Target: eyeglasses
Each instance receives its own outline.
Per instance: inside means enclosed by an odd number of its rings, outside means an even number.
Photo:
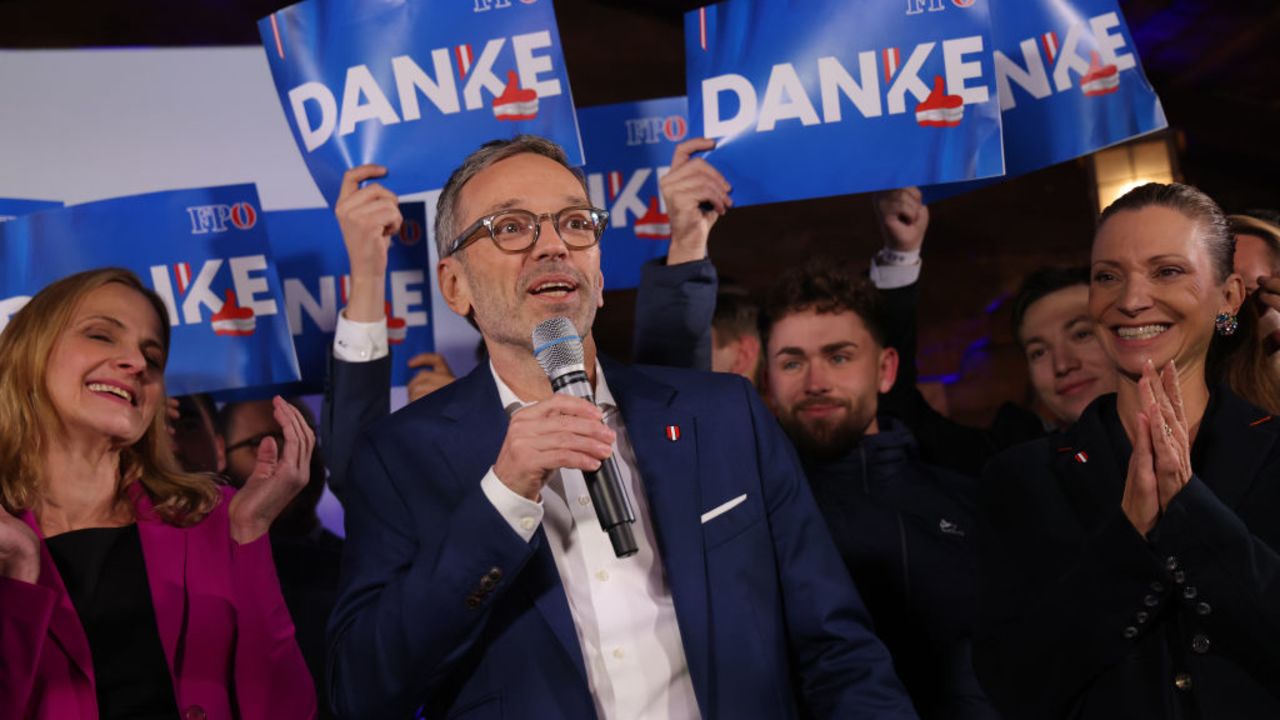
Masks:
[[[535,214],[529,211],[518,209],[505,210],[479,219],[459,235],[448,247],[446,257],[454,254],[481,237],[481,230],[487,230],[489,237],[500,251],[511,254],[526,252],[538,242],[542,221],[549,218],[559,237],[569,249],[582,250],[595,246],[599,241],[607,224],[608,212],[597,208],[583,206],[566,208],[554,213]]]
[[[226,447],[224,451],[227,454],[244,447],[249,447],[256,451],[259,445],[268,437],[274,438],[276,442],[277,450],[282,448],[284,439],[283,433],[279,431],[273,432],[266,432],[258,434],[237,442]]]

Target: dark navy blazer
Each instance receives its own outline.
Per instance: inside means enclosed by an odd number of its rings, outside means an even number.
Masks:
[[[419,708],[426,718],[592,718],[596,714],[564,589],[542,529],[526,544],[485,497],[479,485],[503,443],[508,422],[489,369],[484,364],[467,376],[369,427],[354,451],[346,494],[347,535],[341,593],[329,627],[332,700],[342,717],[406,717]],[[789,442],[746,382],[732,376],[662,368],[634,368],[605,362],[605,371],[636,453],[699,707],[704,718],[900,718],[915,716],[818,512]],[[704,524],[701,514],[741,496],[745,501]],[[668,426],[680,428],[678,441],[667,439]]]
[[[1115,394],[1097,398],[1072,429],[1013,449],[994,458],[983,477],[982,505],[986,526],[980,537],[981,612],[974,653],[975,667],[989,696],[1009,719],[1095,718],[1280,719],[1280,434],[1280,422],[1223,389],[1216,389],[1204,414],[1191,454],[1193,477],[1171,500],[1152,532],[1143,538],[1120,508],[1131,448],[1117,414]]]

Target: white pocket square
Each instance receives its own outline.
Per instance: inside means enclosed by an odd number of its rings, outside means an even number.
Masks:
[[[747,495],[743,494],[724,503],[706,512],[701,515],[701,523],[704,524],[717,517],[725,513],[746,501]]]

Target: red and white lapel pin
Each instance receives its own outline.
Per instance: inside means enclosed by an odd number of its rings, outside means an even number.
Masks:
[[[679,440],[681,436],[681,430],[679,426],[674,424],[666,426],[664,433],[665,437],[671,442],[675,442]]]

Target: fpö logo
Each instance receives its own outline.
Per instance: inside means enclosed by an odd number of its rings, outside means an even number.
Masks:
[[[625,121],[627,140],[627,146],[634,146],[654,144],[666,141],[674,143],[684,140],[688,133],[688,124],[685,117],[677,115],[670,116],[638,118]]]
[[[472,0],[473,4],[473,12],[477,13],[506,9],[512,7],[512,0]],[[537,2],[537,0],[520,0],[521,4],[530,5]]]
[[[258,212],[251,203],[244,201],[228,205],[219,204],[192,206],[186,208],[191,224],[193,235],[197,235],[224,232],[231,228],[242,230],[249,230],[257,224]]]
[[[928,12],[938,12],[947,10],[948,0],[906,0],[906,15],[916,15]],[[953,5],[958,8],[970,8],[975,4],[976,0],[949,0],[949,4]]]
[[[402,225],[395,237],[404,245],[410,247],[417,245],[425,237],[425,231],[422,224],[413,219],[405,218]]]

